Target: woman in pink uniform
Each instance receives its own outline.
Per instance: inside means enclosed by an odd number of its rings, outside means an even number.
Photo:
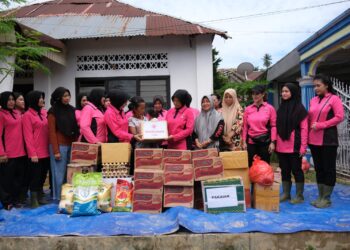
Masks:
[[[177,149],[182,150],[191,149],[191,148],[192,140],[191,136],[193,132],[194,126],[194,117],[192,112],[187,105],[192,98],[189,93],[185,90],[177,90],[172,97],[173,105],[174,103],[174,108],[170,109],[167,114],[166,118],[168,125],[168,131],[169,135],[168,140],[168,149]],[[188,138],[191,142],[191,144],[187,142]]]
[[[321,75],[314,76],[314,87],[316,95],[310,102],[309,115],[309,126],[310,126],[308,142],[313,159],[316,172],[316,178],[318,186],[319,195],[317,199],[310,204],[318,208],[325,208],[331,206],[331,195],[336,182],[336,162],[338,143],[338,136],[337,125],[343,121],[344,117],[344,111],[342,101],[335,93],[332,82],[327,76]]]
[[[308,123],[307,116],[308,114],[301,102],[300,89],[296,84],[288,83],[283,86],[281,96],[282,94],[282,102],[277,112],[277,137],[276,152],[278,152],[279,161],[279,165],[282,171],[282,181],[283,193],[279,200],[282,202],[292,199],[290,194],[292,185],[291,174],[292,172],[294,177],[296,186],[296,197],[290,202],[293,204],[301,203],[305,200],[303,195],[304,187],[304,174],[302,168],[302,157],[306,154],[308,131]]]
[[[21,205],[19,201],[20,197],[20,193],[23,186],[25,172],[26,162],[27,161],[23,137],[22,118],[22,114],[15,109],[15,95],[11,92],[2,92],[0,99],[0,105],[2,108],[0,112],[0,172],[1,184],[4,193],[1,201],[5,209],[10,210],[13,206],[20,207]]]
[[[80,93],[77,98],[75,114],[78,125],[79,127],[80,125],[80,120],[82,109],[87,105],[88,101],[87,97],[87,93]]]
[[[30,175],[29,185],[31,196],[31,207],[34,208],[39,206],[39,204],[47,204],[44,198],[43,187],[50,167],[49,146],[49,133],[47,115],[47,111],[43,110],[44,104],[44,94],[39,91],[32,91],[27,94],[26,99],[28,108],[29,108],[23,116],[23,132],[29,160],[30,158],[29,169],[29,177]]]
[[[262,85],[256,85],[252,90],[253,104],[247,107],[244,112],[243,139],[243,148],[248,150],[248,156],[249,166],[253,165],[252,164],[254,155],[260,156],[262,160],[267,161],[265,162],[270,163],[270,155],[274,152],[276,140],[276,112],[273,106],[264,101],[264,98],[266,94],[266,87]]]
[[[104,109],[105,93],[103,89],[95,88],[97,89],[92,89],[88,97],[88,102],[82,111],[80,121],[80,125],[81,141],[90,143],[94,144],[99,143],[103,143],[107,141],[107,129],[106,124],[104,118]]]
[[[158,115],[157,117],[158,121],[162,121],[166,120],[166,118],[167,110],[163,108],[165,104],[164,99],[162,96],[158,95],[153,97],[153,109]]]

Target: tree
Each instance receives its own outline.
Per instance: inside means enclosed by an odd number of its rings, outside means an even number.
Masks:
[[[214,87],[214,91],[218,90],[219,89],[228,82],[228,79],[219,72],[218,71],[219,66],[222,60],[223,59],[219,57],[219,51],[215,48],[212,49],[213,67],[213,75]]]
[[[26,30],[22,32],[12,17],[5,15],[7,13],[4,12],[0,13],[0,84],[5,80],[8,75],[13,75],[15,71],[23,71],[26,69],[41,70],[49,74],[49,69],[41,63],[42,57],[49,52],[60,52],[53,48],[42,45],[39,39],[41,33],[31,30]],[[0,11],[15,3],[20,4],[25,2],[25,0],[0,0]],[[8,59],[12,57],[16,58],[14,62]]]
[[[270,54],[266,53],[263,57],[262,59],[263,61],[263,66],[264,66],[266,70],[272,65],[272,58]]]

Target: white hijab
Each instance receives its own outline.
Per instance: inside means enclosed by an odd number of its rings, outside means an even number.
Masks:
[[[241,106],[238,101],[236,92],[234,89],[230,88],[224,92],[222,104],[222,113],[224,120],[225,124],[224,133],[226,135],[230,133],[228,132],[231,132],[232,127],[236,120],[237,113],[240,108],[241,110]],[[225,95],[228,94],[233,97],[233,102],[231,106],[228,106],[225,102]]]

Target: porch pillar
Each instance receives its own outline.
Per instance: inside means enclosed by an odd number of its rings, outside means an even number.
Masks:
[[[303,78],[299,79],[299,84],[301,88],[301,92],[302,102],[304,106],[308,111],[309,109],[310,100],[315,96],[313,83],[313,79],[312,77],[308,75],[309,70],[309,63],[304,62],[304,63],[301,64],[301,69],[302,77]]]

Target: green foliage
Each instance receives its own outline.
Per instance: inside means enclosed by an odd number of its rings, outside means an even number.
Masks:
[[[219,56],[219,51],[215,48],[213,49],[212,49],[213,67],[213,76],[214,86],[214,90],[218,90],[219,89],[227,83],[229,82],[228,78],[219,73],[218,70],[220,64],[222,60]]]
[[[267,87],[268,82],[266,81],[246,81],[248,82],[240,83],[227,83],[216,92],[222,96],[223,96],[226,89],[231,88],[235,89],[237,93],[237,96],[240,101],[240,104],[244,107],[245,107],[251,103],[252,103],[251,90],[254,86],[259,85],[266,85]]]
[[[264,69],[268,69],[272,64],[272,57],[271,55],[266,53],[263,57],[262,59],[263,63],[263,66],[266,68]]]

